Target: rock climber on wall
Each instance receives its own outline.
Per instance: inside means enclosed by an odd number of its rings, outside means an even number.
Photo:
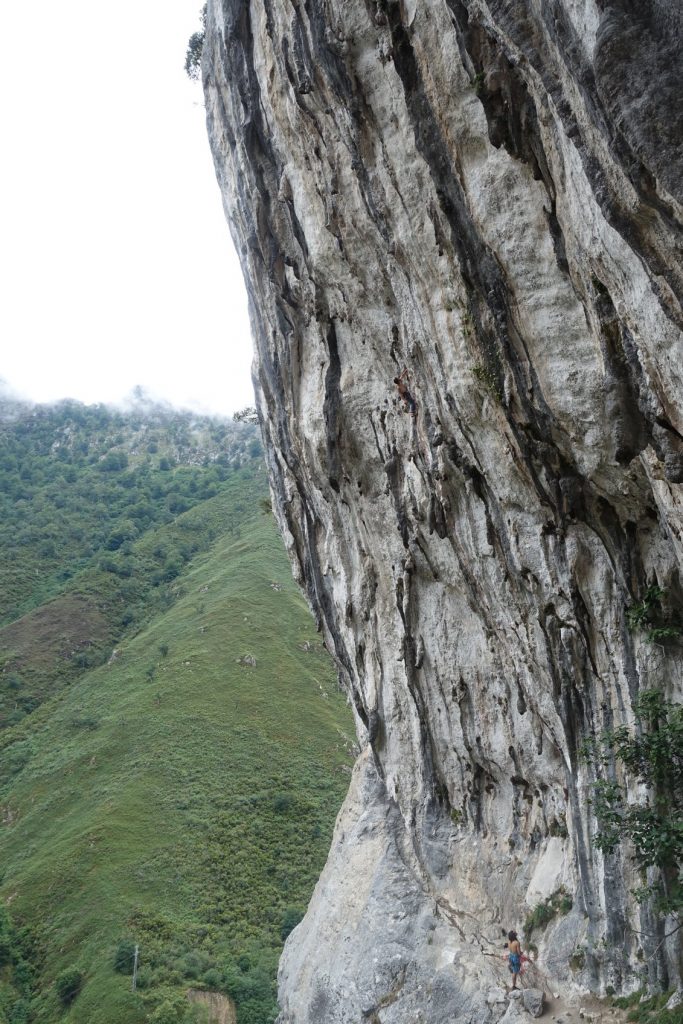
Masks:
[[[398,377],[393,379],[397,387],[399,395],[405,404],[405,411],[410,413],[414,419],[417,415],[417,405],[406,384],[406,380],[408,376],[408,371],[406,367]]]

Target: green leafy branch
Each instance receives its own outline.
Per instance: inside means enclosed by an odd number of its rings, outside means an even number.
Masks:
[[[186,73],[191,80],[199,80],[201,73],[201,60],[205,38],[207,19],[207,9],[208,5],[204,4],[200,16],[202,24],[202,31],[193,33],[188,42],[184,67]]]
[[[550,921],[557,916],[564,916],[572,909],[573,901],[571,896],[563,887],[561,887],[533,909],[526,918],[523,927],[525,938],[529,940],[534,930],[545,928]]]
[[[637,728],[633,733],[624,726],[604,732],[597,741],[585,748],[600,776],[593,786],[593,806],[599,826],[594,845],[605,853],[612,853],[626,838],[633,844],[634,859],[643,872],[654,867],[660,869],[660,883],[642,887],[634,893],[639,901],[655,895],[658,909],[663,913],[679,913],[683,908],[683,887],[680,880],[683,863],[683,707],[666,702],[658,690],[646,690],[634,706]],[[624,787],[613,779],[604,777],[610,757],[622,764],[633,780],[648,788],[643,803],[629,802]]]
[[[641,601],[633,604],[626,610],[626,617],[629,628],[633,631],[637,630],[645,633],[645,638],[648,643],[658,643],[679,637],[681,633],[681,629],[664,610],[663,603],[666,594],[666,590],[656,585],[650,585]]]

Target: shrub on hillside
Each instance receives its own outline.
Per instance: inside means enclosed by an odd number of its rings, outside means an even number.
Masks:
[[[121,548],[124,543],[135,538],[138,534],[138,530],[134,522],[130,519],[126,519],[116,524],[110,533],[106,541],[105,545],[108,550],[113,551]]]
[[[277,793],[273,799],[273,808],[276,812],[281,814],[286,813],[293,807],[294,801],[292,796],[287,793]]]
[[[70,723],[71,728],[78,730],[96,731],[100,727],[100,723],[98,719],[89,715],[76,715],[71,718]]]
[[[3,751],[3,758],[4,762],[0,774],[0,780],[7,781],[22,770],[32,755],[32,747],[30,741],[26,740],[20,740],[11,745]]]
[[[206,1019],[206,1013],[202,1007],[188,1005],[187,999],[180,995],[171,995],[156,1008],[149,1019],[152,1024],[198,1024]]]
[[[13,962],[13,943],[10,922],[6,911],[0,912],[0,967],[3,967]]]
[[[198,979],[203,972],[207,970],[210,964],[209,958],[201,952],[194,950],[190,950],[177,963],[177,967],[184,977],[192,979]]]
[[[55,989],[60,1000],[65,1006],[70,1004],[76,998],[80,991],[83,983],[83,975],[77,968],[71,967],[61,972],[57,977],[55,981]]]
[[[215,968],[211,968],[203,974],[201,981],[211,990],[218,990],[222,983],[222,977],[219,971]]]
[[[31,1019],[31,1005],[28,999],[20,998],[13,1006],[11,1010],[11,1015],[9,1019],[10,1024],[28,1024]]]
[[[124,939],[118,942],[114,957],[114,970],[123,974],[132,974],[134,967],[135,943],[129,939]]]
[[[138,971],[136,982],[136,988],[139,990],[149,989],[155,982],[155,976],[153,972],[145,969]]]
[[[239,1006],[240,1020],[247,1015],[246,1005],[250,1003],[259,1005],[262,1019],[275,1003],[275,990],[274,981],[265,967],[257,965],[247,973],[228,967],[224,975],[224,989]]]
[[[304,916],[304,912],[299,907],[288,907],[283,915],[280,934],[282,941],[285,941],[291,932],[300,922]]]
[[[109,451],[106,455],[99,463],[98,468],[103,472],[116,472],[127,468],[128,464],[128,457],[126,453],[121,451]]]
[[[154,1012],[150,1018],[151,1024],[179,1024],[183,1019],[185,1007],[181,1004],[179,999],[172,1000],[168,999],[161,1003]]]

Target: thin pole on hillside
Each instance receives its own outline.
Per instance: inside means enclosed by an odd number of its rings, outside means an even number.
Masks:
[[[134,961],[132,983],[132,990],[136,992],[137,974],[138,964],[139,948],[138,944],[136,944],[134,954]]]

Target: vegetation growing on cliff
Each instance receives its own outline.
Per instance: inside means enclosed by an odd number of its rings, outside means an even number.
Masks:
[[[186,73],[190,79],[195,80],[199,79],[201,72],[201,61],[205,37],[207,13],[207,4],[205,4],[201,12],[202,30],[194,33],[189,37],[187,48],[184,68]]]
[[[549,922],[557,916],[562,916],[568,913],[572,908],[573,902],[571,897],[564,888],[560,888],[534,908],[526,918],[524,924],[524,934],[528,942],[535,930],[545,928]]]
[[[617,997],[612,1000],[612,1007],[623,1010],[628,1010],[627,1021],[637,1024],[683,1024],[683,1003],[671,1010],[665,1009],[667,1003],[673,994],[673,989],[647,997],[644,989],[640,989],[626,997]]]
[[[594,807],[599,827],[595,840],[597,846],[606,853],[612,853],[625,839],[631,842],[636,862],[643,872],[644,884],[636,893],[638,900],[654,897],[658,911],[663,914],[680,913],[683,908],[683,889],[681,883],[683,864],[683,707],[666,702],[658,690],[647,690],[642,692],[635,706],[636,728],[633,732],[624,726],[603,733],[592,753],[598,776],[594,789]],[[639,799],[629,795],[625,786],[607,773],[606,768],[612,759],[625,769],[631,781],[646,788],[644,796]],[[647,877],[648,869],[658,868],[657,874]]]
[[[666,591],[654,583],[647,588],[642,600],[633,604],[627,609],[626,616],[630,629],[643,632],[648,643],[660,643],[680,637],[681,629],[671,612],[666,610],[663,603],[666,596]]]

